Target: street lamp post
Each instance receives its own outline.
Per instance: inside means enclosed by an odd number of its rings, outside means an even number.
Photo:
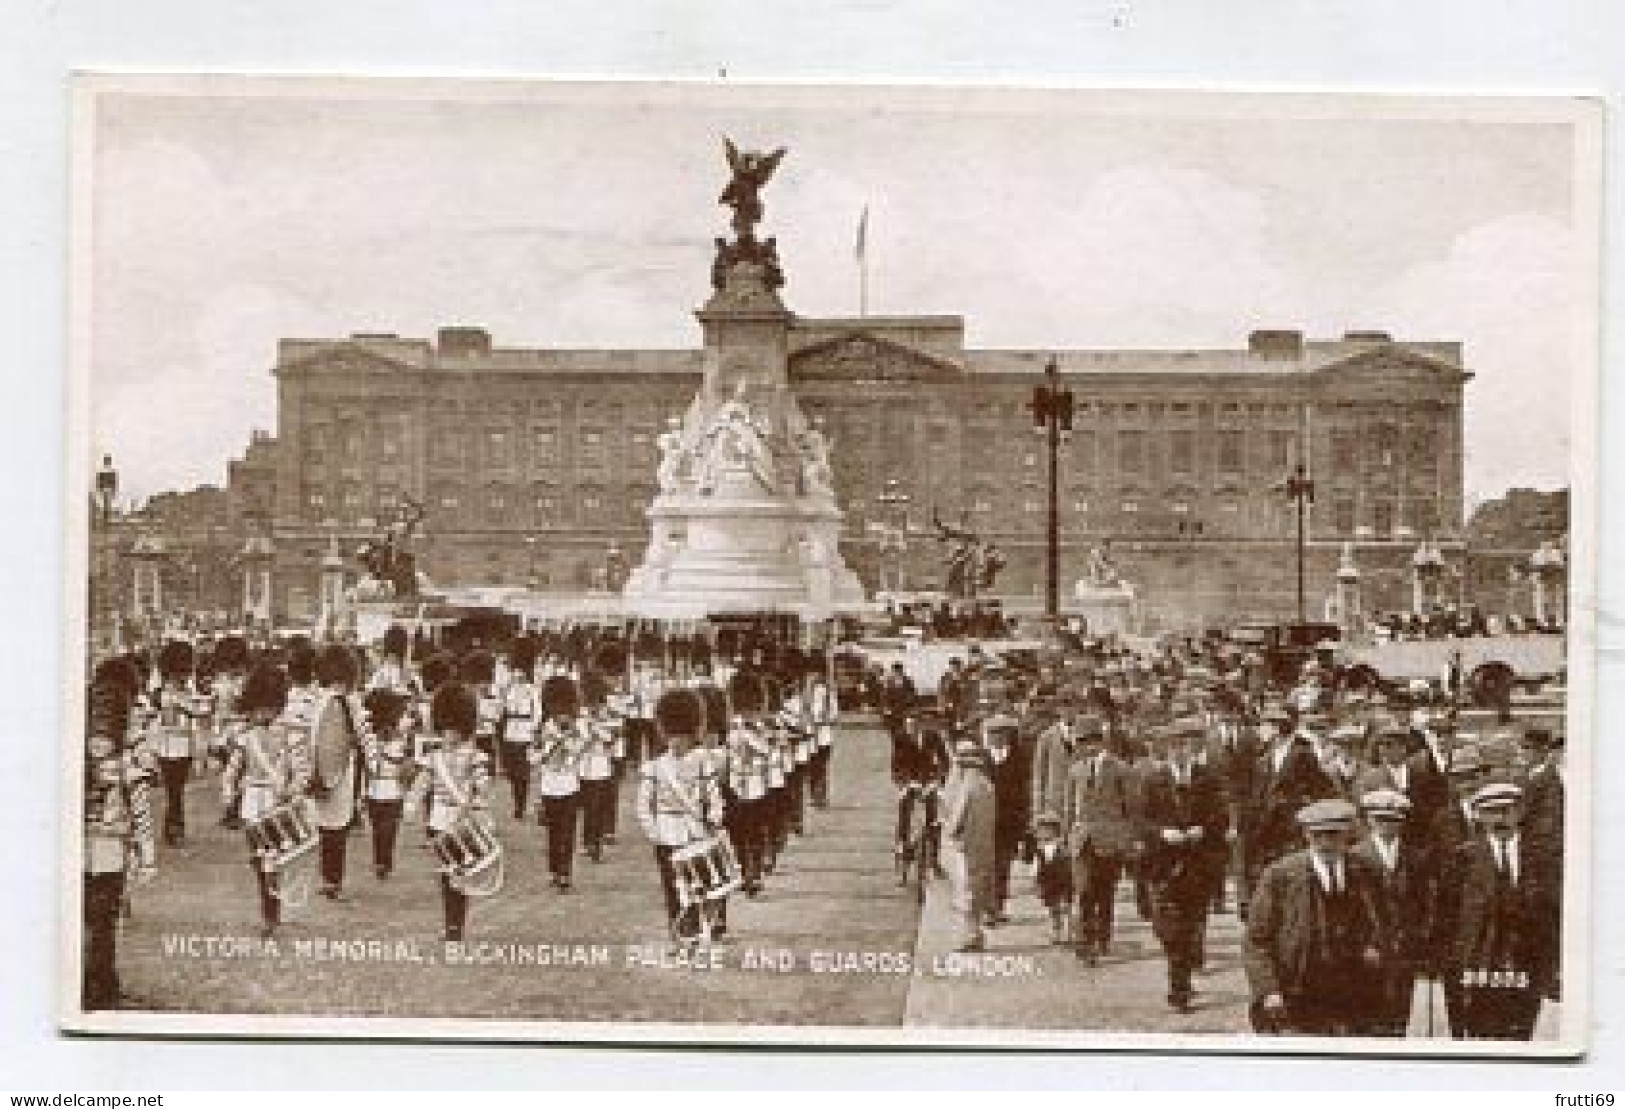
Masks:
[[[117,591],[115,585],[117,570],[112,529],[112,518],[119,482],[109,454],[104,454],[100,467],[95,475],[94,496],[98,510],[98,519],[95,531],[97,538],[94,580],[98,583],[90,599],[90,619],[93,627],[100,617],[99,609],[112,613],[115,623],[117,619]]]
[[[1059,486],[1058,479],[1059,445],[1073,430],[1074,398],[1072,392],[1060,384],[1057,360],[1052,357],[1045,366],[1045,380],[1034,388],[1030,406],[1036,431],[1046,437],[1048,452],[1045,603],[1045,616],[1053,628],[1059,618],[1059,529],[1058,512]]]
[[[891,518],[882,528],[880,539],[883,568],[889,564],[891,571],[886,577],[889,582],[887,588],[900,593],[904,587],[903,560],[907,545],[908,510],[913,499],[896,477],[886,479],[882,491],[876,495],[876,501]]]
[[[1314,502],[1314,481],[1307,476],[1304,464],[1299,461],[1285,484],[1285,491],[1294,504],[1296,520],[1296,604],[1297,622],[1302,625],[1306,620],[1305,589],[1305,533],[1307,508]]]

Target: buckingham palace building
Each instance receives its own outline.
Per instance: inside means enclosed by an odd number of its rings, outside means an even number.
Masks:
[[[1410,608],[1413,557],[1425,541],[1449,556],[1462,544],[1464,368],[1460,343],[1398,340],[1375,330],[1316,340],[1290,330],[1256,330],[1229,349],[1072,351],[968,349],[961,316],[795,318],[789,328],[788,379],[798,402],[829,437],[845,559],[868,588],[930,589],[940,581],[942,553],[932,517],[995,540],[1009,560],[995,593],[1014,609],[1039,604],[1044,584],[1048,484],[1046,440],[1035,433],[1030,398],[1052,357],[1077,402],[1073,430],[1059,450],[1058,502],[1062,607],[1092,548],[1107,547],[1155,626],[1192,626],[1221,619],[1286,617],[1294,612],[1298,509],[1285,484],[1300,462],[1315,486],[1306,514],[1303,558],[1314,619],[1341,560],[1358,566],[1367,611]],[[274,435],[258,435],[229,481],[239,515],[256,519],[274,544],[277,615],[295,618],[314,610],[321,560],[332,549],[351,551],[409,498],[426,512],[414,549],[436,586],[509,586],[568,592],[605,584],[604,565],[636,565],[647,540],[661,432],[686,406],[702,379],[702,350],[557,350],[498,347],[483,328],[457,326],[426,339],[364,333],[336,339],[283,339],[277,351],[278,414]]]

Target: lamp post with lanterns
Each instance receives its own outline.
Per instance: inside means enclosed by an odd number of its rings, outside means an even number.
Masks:
[[[104,454],[94,479],[94,501],[97,512],[93,533],[96,537],[93,570],[93,585],[90,598],[90,618],[93,626],[105,616],[110,616],[114,626],[111,638],[118,639],[116,628],[119,619],[116,583],[117,575],[115,541],[112,524],[119,483],[117,471],[113,466],[110,454]]]
[[[1296,541],[1296,605],[1297,623],[1302,624],[1306,622],[1305,577],[1306,518],[1308,506],[1314,503],[1315,488],[1313,480],[1308,476],[1303,462],[1299,460],[1284,485],[1284,491],[1295,507]]]
[[[1046,540],[1045,616],[1052,626],[1059,620],[1059,485],[1058,480],[1059,446],[1072,432],[1075,406],[1073,392],[1060,384],[1057,360],[1052,357],[1046,364],[1043,382],[1035,386],[1030,404],[1035,430],[1046,438],[1048,465]]]
[[[899,478],[891,477],[885,481],[881,492],[874,498],[888,518],[880,524],[879,546],[883,570],[889,568],[890,572],[884,574],[883,588],[900,593],[904,587],[904,572],[903,563],[907,548],[908,511],[913,498],[903,487]]]

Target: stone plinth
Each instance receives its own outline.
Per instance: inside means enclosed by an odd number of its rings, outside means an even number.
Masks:
[[[1132,586],[1125,582],[1108,585],[1099,585],[1080,580],[1075,587],[1072,601],[1068,608],[1068,614],[1082,617],[1086,623],[1086,634],[1092,636],[1132,634],[1137,622],[1137,596]]]

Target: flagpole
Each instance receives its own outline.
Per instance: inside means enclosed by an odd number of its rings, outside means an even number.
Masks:
[[[867,203],[861,213],[856,236],[855,251],[859,269],[859,299],[860,317],[866,317],[868,313],[868,280],[867,233],[869,210]]]

